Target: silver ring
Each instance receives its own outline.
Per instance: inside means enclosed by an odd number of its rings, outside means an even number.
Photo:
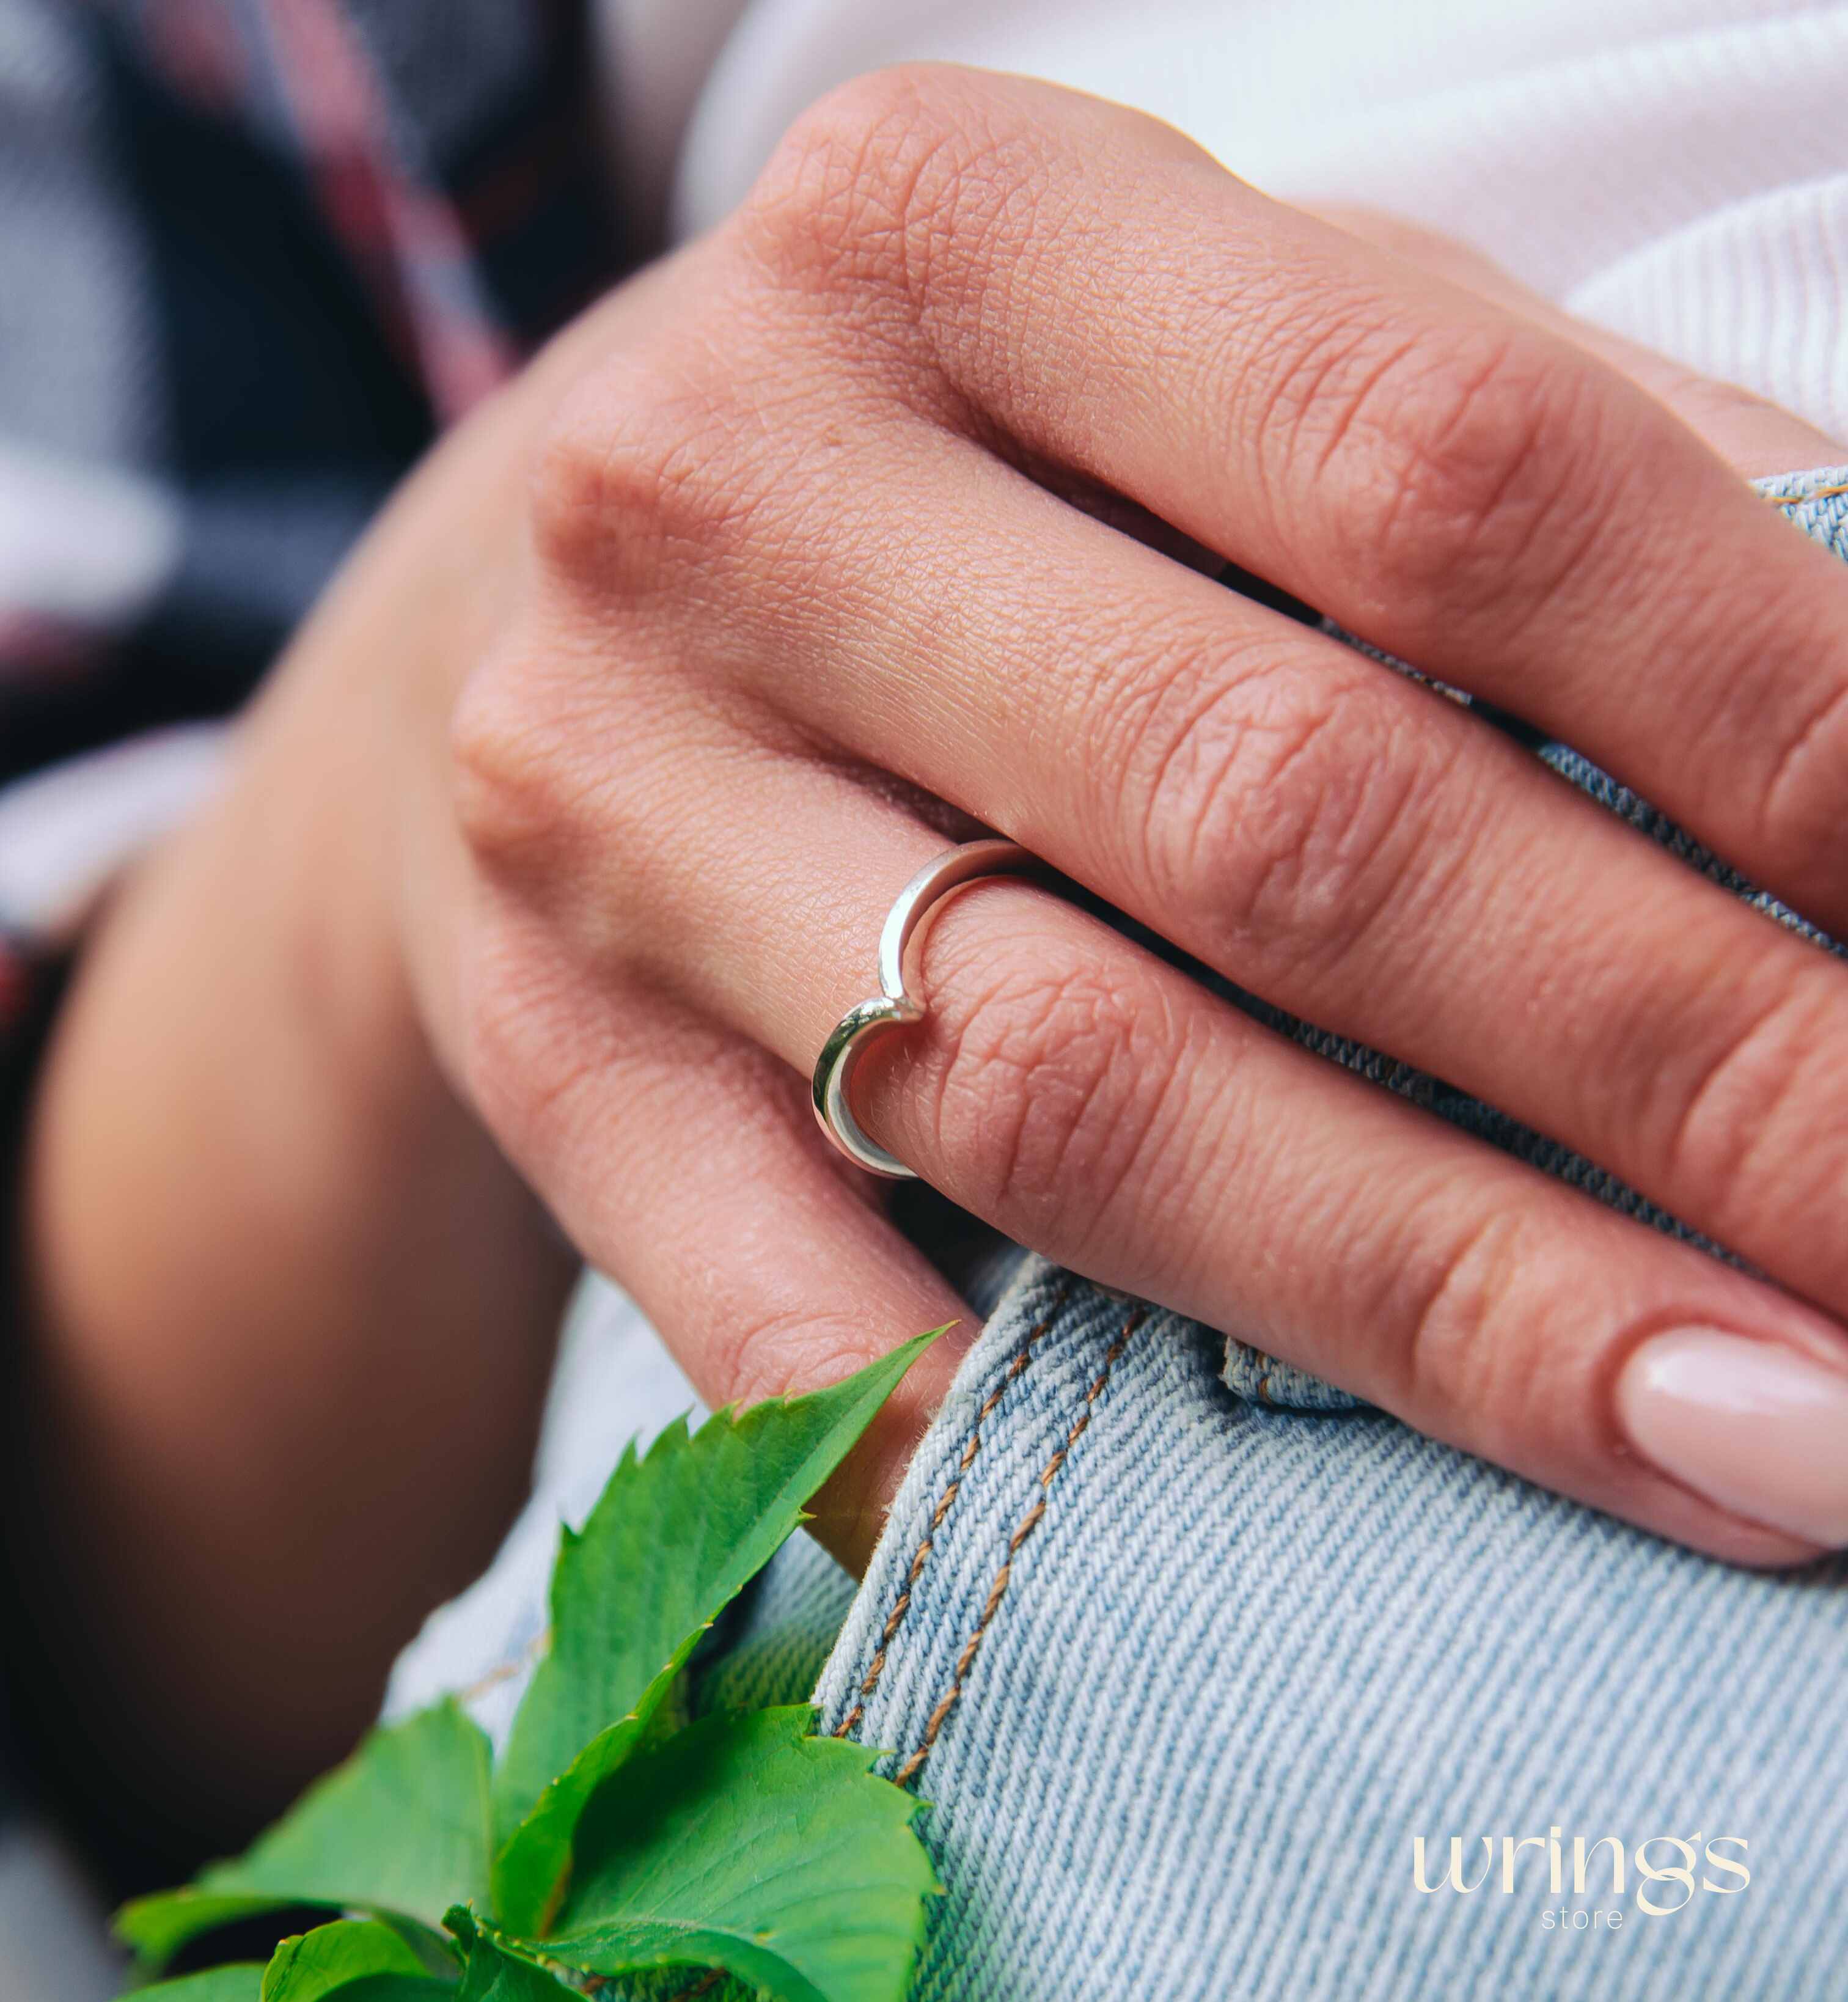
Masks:
[[[818,1122],[832,1143],[858,1166],[891,1179],[915,1179],[915,1172],[866,1135],[856,1119],[847,1096],[854,1066],[865,1044],[880,1032],[921,1022],[926,1011],[905,986],[904,964],[907,949],[929,911],[951,891],[980,877],[1023,871],[1037,866],[1037,858],[1014,842],[992,838],[951,847],[919,871],[902,889],[885,919],[877,948],[880,992],[858,1004],[842,1017],[825,1043],[813,1072],[812,1098]]]

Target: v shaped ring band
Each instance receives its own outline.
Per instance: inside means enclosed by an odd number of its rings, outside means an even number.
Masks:
[[[880,992],[859,1003],[842,1017],[825,1041],[813,1072],[812,1098],[818,1122],[837,1149],[863,1169],[891,1179],[915,1179],[915,1173],[866,1135],[853,1114],[848,1093],[859,1053],[875,1035],[923,1020],[925,1006],[907,991],[904,980],[906,951],[930,911],[954,890],[984,877],[1024,872],[1040,865],[1032,853],[1009,841],[989,838],[951,847],[919,871],[901,891],[883,926],[877,950]]]

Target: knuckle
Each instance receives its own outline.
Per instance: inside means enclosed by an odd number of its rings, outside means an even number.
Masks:
[[[899,300],[914,319],[921,310],[946,241],[990,227],[1042,176],[1045,150],[1024,120],[999,112],[991,94],[964,75],[925,64],[873,71],[835,89],[810,107],[786,132],[744,206],[740,219],[747,239],[779,276],[834,292],[846,285]]]
[[[448,720],[450,818],[480,891],[544,932],[556,947],[608,976],[661,957],[668,944],[661,916],[685,891],[685,841],[712,804],[716,774],[776,755],[676,684],[685,674],[640,655],[622,656],[574,633],[539,626],[522,634],[519,651],[484,662],[465,684]]]
[[[607,964],[633,954],[650,900],[666,893],[672,841],[667,807],[680,795],[689,759],[711,747],[727,755],[740,741],[726,730],[706,726],[647,658],[601,646],[571,628],[542,622],[521,632],[517,644],[484,661],[466,681],[448,718],[447,752],[451,818],[472,870],[497,895],[509,897],[576,947]]]
[[[1757,794],[1756,847],[1768,860],[1768,870],[1798,879],[1814,869],[1818,857],[1832,857],[1839,851],[1843,775],[1848,775],[1848,678],[1837,671],[1823,676],[1822,693],[1809,700],[1804,714],[1783,730]]]
[[[464,844],[479,861],[502,865],[540,843],[551,819],[546,778],[549,762],[539,751],[530,716],[517,698],[509,699],[504,675],[484,664],[469,677],[450,714],[447,745],[452,808]]]
[[[1822,961],[1795,982],[1783,982],[1769,999],[1750,1008],[1691,1072],[1675,1072],[1645,1128],[1660,1133],[1658,1182],[1685,1208],[1710,1216],[1752,1202],[1769,1202],[1771,1213],[1755,1222],[1789,1229],[1794,1207],[1841,1188],[1841,1173],[1826,1174],[1815,1115],[1819,1094],[1829,1088],[1817,1076],[1816,1053],[1829,1050],[1839,1011],[1835,968]],[[1752,1233],[1755,1220],[1735,1214],[1732,1229]],[[1798,1148],[1788,1144],[1793,1132],[1807,1136]],[[1649,1074],[1663,1076],[1658,1062]]]
[[[728,1400],[743,1406],[799,1394],[819,1386],[839,1383],[870,1360],[868,1329],[863,1318],[818,1310],[813,1298],[781,1301],[763,1297],[761,1279],[730,1286],[720,1274],[706,1304],[712,1319],[727,1330]]]
[[[1332,528],[1365,602],[1390,612],[1396,630],[1473,607],[1510,616],[1510,577],[1520,559],[1544,558],[1537,589],[1550,589],[1597,530],[1601,424],[1592,373],[1567,351],[1525,330],[1452,324],[1415,330],[1375,328],[1309,343],[1302,366],[1285,377],[1271,413],[1292,464],[1309,461],[1317,483],[1335,495]]]
[[[1398,1379],[1393,1386],[1395,1407],[1456,1437],[1460,1433],[1479,1442],[1475,1449],[1505,1457],[1505,1439],[1519,1431],[1545,1393],[1538,1380],[1550,1348],[1535,1326],[1532,1274],[1548,1269],[1543,1248],[1535,1243],[1532,1221],[1517,1210],[1500,1209],[1478,1212],[1460,1227],[1437,1233],[1429,1247],[1407,1256],[1400,1268],[1406,1293],[1397,1319],[1403,1339],[1386,1359]]]
[[[609,550],[624,548],[633,535],[649,533],[673,484],[678,442],[655,418],[668,407],[668,396],[641,386],[621,392],[600,379],[580,382],[564,397],[544,427],[532,454],[527,479],[528,514],[535,555],[546,573],[582,579],[598,573]]]
[[[452,808],[462,840],[477,864],[493,874],[527,874],[555,863],[572,833],[574,788],[564,782],[566,751],[552,706],[518,664],[491,658],[469,677],[450,715],[448,747]]]
[[[1234,961],[1260,949],[1267,959],[1325,960],[1351,947],[1372,917],[1403,892],[1425,848],[1421,831],[1443,794],[1440,740],[1407,691],[1345,663],[1314,663],[1268,649],[1247,661],[1228,661],[1222,647],[1208,660],[1187,662],[1144,691],[1117,734],[1120,757],[1102,769],[1121,771],[1131,797],[1123,818],[1136,847],[1131,859],[1159,909],[1184,915],[1196,934]]]
[[[916,70],[901,66],[859,75],[827,92],[800,115],[780,139],[745,201],[742,214],[753,240],[773,249],[778,263],[800,270],[814,260],[829,269],[844,259],[880,268],[879,251],[891,238],[891,194],[934,140]]]
[[[726,384],[690,343],[674,357],[638,353],[626,357],[619,376],[602,371],[574,385],[553,413],[535,448],[527,475],[527,511],[533,548],[542,574],[609,596],[639,595],[682,574],[687,560],[700,558],[748,511],[748,490],[738,476],[743,413]]]
[[[1164,1011],[1127,971],[1025,952],[1011,939],[976,948],[952,970],[943,992],[961,999],[944,1014],[947,1053],[935,1069],[928,1114],[944,1157],[966,1163],[975,1181],[977,1210],[1027,1220],[1056,1215],[1062,1233],[1087,1233],[1111,1208],[1159,1107],[1156,1083],[1173,1072],[1161,1049],[1171,1041]]]

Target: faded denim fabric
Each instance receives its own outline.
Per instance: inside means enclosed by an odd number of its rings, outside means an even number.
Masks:
[[[821,1685],[821,1725],[891,1749],[884,1766],[931,1803],[921,1824],[943,1886],[915,1992],[919,2002],[1120,2002],[1120,1998],[1373,2002],[1747,1997],[1839,2002],[1848,1978],[1848,1570],[1837,1561],[1793,1578],[1733,1571],[1544,1492],[1366,1409],[1318,1410],[1227,1388],[1219,1337],[1173,1316],[1135,1308],[1035,1261],[985,1331],[919,1456]],[[1685,1907],[1652,1916],[1638,1903],[1637,1845],[1664,1836],[1693,1841],[1695,1865]],[[1623,1841],[1626,1889],[1613,1892],[1609,1845],[1588,1857],[1586,1896],[1571,1895],[1573,1837]],[[1462,1837],[1466,1894],[1414,1885],[1414,1838],[1425,1838],[1428,1884],[1444,1882],[1451,1836]],[[1563,1895],[1552,1895],[1545,1847],[1518,1850],[1505,1893],[1501,1837],[1546,1839],[1560,1833]],[[1561,1909],[1623,1914],[1581,1933],[1546,1923]],[[1706,1843],[1728,1836],[1748,1884],[1706,1863]],[[1658,1906],[1684,1897],[1679,1881],[1640,1881]],[[1658,1840],[1645,1857],[1658,1871],[1685,1860]]]
[[[1780,1576],[1747,1574],[1667,1544],[1421,1436],[1256,1348],[1120,1299],[1034,1260],[988,1325],[916,1460],[821,1683],[821,1726],[887,1749],[884,1769],[931,1801],[922,1825],[944,1887],[916,1990],[920,2002],[1089,1998],[1606,1998],[1843,1997],[1848,1977],[1848,1560]],[[1593,1166],[1445,1085],[1280,1017],[1302,1041],[1660,1228],[1679,1227]],[[1800,925],[1565,746],[1538,753],[1608,806],[1781,921]],[[1848,468],[1764,483],[1800,526],[1848,557]],[[1584,1893],[1574,1892],[1574,1838],[1587,1848]],[[1461,1892],[1449,1885],[1451,1838],[1460,1838]],[[1624,1845],[1624,1885],[1614,1877],[1609,1836]]]

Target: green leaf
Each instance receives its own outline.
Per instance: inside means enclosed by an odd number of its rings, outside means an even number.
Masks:
[[[493,1924],[469,1908],[456,1907],[446,1915],[445,1924],[467,1956],[463,1983],[454,2002],[558,2002],[559,1997],[580,1992],[535,1962],[525,1944],[510,1941]]]
[[[342,1921],[331,1923],[281,1941],[263,1976],[260,2002],[319,2002],[338,1994],[346,2002],[454,2002],[455,1985],[432,1977],[414,1949],[389,1927],[373,1921]]]
[[[190,1939],[234,1920],[300,1904],[389,1913],[435,1927],[450,1905],[484,1894],[489,1873],[489,1743],[484,1734],[451,1701],[372,1732],[345,1763],[320,1781],[239,1859],[211,1866],[188,1888],[136,1899],[117,1914],[114,1929],[147,1969],[158,1970]]]
[[[920,1803],[870,1771],[877,1754],[844,1740],[807,1736],[812,1713],[799,1707],[708,1719],[630,1760],[601,1787],[579,1829],[571,1891],[545,1956],[589,1972],[608,1975],[669,1966],[724,1969],[779,2002],[903,2002],[922,1934],[924,1899],[935,1888],[928,1861],[911,1825]]]
[[[454,2002],[560,2002],[573,1993],[549,1974],[527,1960],[503,1951],[493,1941],[479,1934],[470,1949],[463,1982]]]
[[[593,1791],[637,1749],[652,1716],[703,1631],[804,1519],[803,1505],[843,1459],[918,1355],[941,1330],[917,1338],[840,1383],[806,1396],[717,1414],[690,1438],[684,1423],[667,1428],[643,1457],[626,1452],[581,1533],[564,1530],[551,1586],[552,1642],[521,1705],[494,1781],[495,1829],[503,1844],[493,1868],[493,1906],[500,1923],[515,1934],[543,1934],[567,1883],[573,1831]]]
[[[270,1895],[207,1894],[190,1886],[145,1896],[121,1907],[114,1916],[112,1926],[117,1937],[134,1951],[138,1964],[145,1972],[159,1972],[192,1939],[226,1925],[276,1910],[291,1901]]]
[[[261,1963],[234,1963],[134,1990],[122,2002],[260,2002],[263,1969]]]
[[[569,1879],[574,1836],[585,1807],[597,1787],[629,1757],[649,1735],[699,1638],[696,1632],[678,1648],[629,1715],[596,1735],[560,1776],[549,1784],[495,1864],[493,1878],[496,1906],[511,1930],[541,1936],[551,1925]]]

